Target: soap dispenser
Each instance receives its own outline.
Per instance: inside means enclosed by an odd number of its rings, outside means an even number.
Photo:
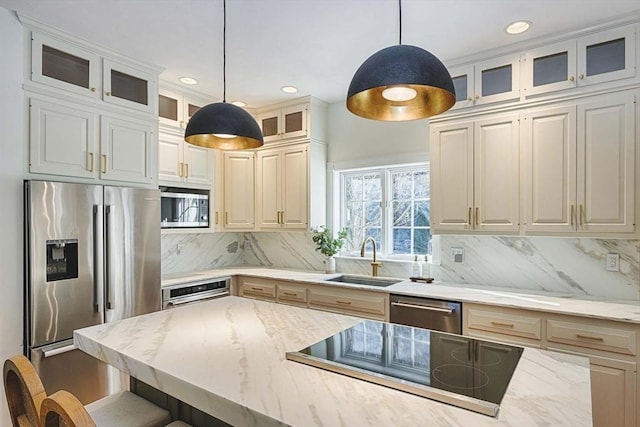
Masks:
[[[430,278],[430,266],[428,260],[428,255],[425,255],[423,260],[420,263],[420,269],[423,275],[422,277],[426,278]]]

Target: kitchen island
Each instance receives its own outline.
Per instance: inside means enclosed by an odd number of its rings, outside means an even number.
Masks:
[[[588,360],[584,358],[525,348],[496,418],[491,417],[345,376],[286,360],[285,353],[299,350],[363,321],[355,317],[235,297],[227,297],[74,331],[74,342],[78,348],[136,378],[200,410],[235,426],[519,426],[591,426],[591,404]]]

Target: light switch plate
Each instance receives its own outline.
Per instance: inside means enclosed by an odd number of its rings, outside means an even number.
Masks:
[[[452,258],[453,262],[458,263],[462,263],[464,259],[464,249],[462,248],[452,248],[451,251]]]

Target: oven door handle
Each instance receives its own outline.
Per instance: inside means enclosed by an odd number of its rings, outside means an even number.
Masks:
[[[182,298],[182,299],[171,300],[165,303],[168,306],[177,306],[193,302],[202,301],[231,295],[226,291],[204,297],[198,296]]]
[[[413,304],[398,302],[391,302],[392,306],[416,309],[428,311],[433,311],[451,314],[455,311],[455,308],[445,308],[422,305]]]

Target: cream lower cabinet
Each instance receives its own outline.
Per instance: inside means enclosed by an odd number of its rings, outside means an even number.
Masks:
[[[519,122],[517,114],[501,114],[489,116],[473,121],[466,120],[433,125],[431,129],[431,222],[432,232],[488,232],[506,234],[514,234],[519,232]]]
[[[210,188],[213,180],[214,170],[214,157],[213,150],[193,145],[184,141],[184,135],[165,132],[159,133],[158,169],[159,183],[162,185],[173,185],[202,188]]]
[[[155,128],[150,123],[120,116],[101,114],[95,109],[84,108],[58,101],[31,98],[29,102],[30,114],[30,144],[29,173],[46,174],[152,185],[156,171],[155,152]]]
[[[389,321],[389,295],[384,292],[376,292],[364,290],[343,288],[307,283],[240,276],[237,282],[237,289],[231,292],[240,296],[308,308],[345,314],[374,320]]]
[[[304,143],[285,147],[261,150],[257,152],[256,178],[257,228],[262,229],[304,229],[308,228],[309,190],[308,178],[309,174],[309,161],[308,150],[309,144]]]
[[[532,233],[629,233],[635,230],[635,160],[636,156],[635,123],[635,104],[636,94],[626,92],[592,97],[578,103],[529,111],[523,117],[522,130],[524,183],[523,188],[524,231]]]
[[[224,178],[223,182],[224,190],[224,214],[222,219],[218,219],[218,222],[222,221],[224,229],[239,230],[253,229],[255,225],[255,152],[223,151],[224,167]]]
[[[594,427],[640,427],[640,421],[636,414],[639,403],[637,394],[638,336],[638,325],[595,319],[475,304],[463,304],[463,335],[520,345],[529,346],[588,357],[590,361],[593,423]]]

